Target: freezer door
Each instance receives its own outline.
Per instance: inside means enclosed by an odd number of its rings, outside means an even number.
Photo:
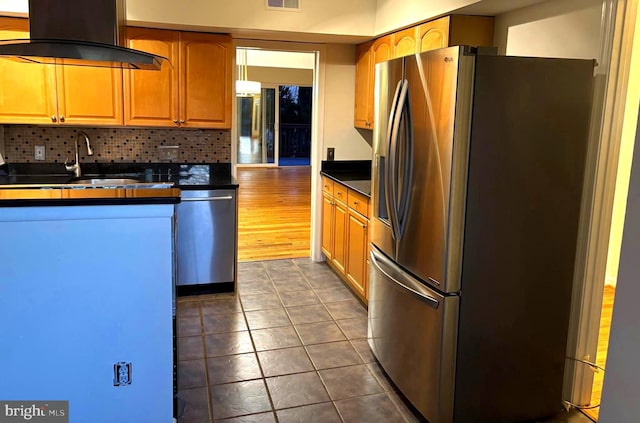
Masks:
[[[404,272],[376,248],[372,247],[369,273],[370,283],[368,306],[368,342],[374,354],[386,372],[406,397],[430,423],[452,421],[455,360],[459,299],[457,295],[443,296]]]
[[[411,151],[411,161],[396,160],[399,179],[410,186],[401,189],[405,196],[398,203],[404,229],[396,243],[396,260],[399,265],[441,291],[451,293],[459,291],[460,283],[460,264],[469,137],[469,127],[472,86],[473,57],[462,54],[462,47],[452,47],[407,57],[405,65],[405,78],[408,93],[404,107],[405,121],[411,121],[411,131],[403,130],[404,136],[399,137],[397,157],[403,157],[405,151]]]

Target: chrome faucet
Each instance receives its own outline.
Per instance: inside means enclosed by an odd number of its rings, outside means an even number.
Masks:
[[[82,136],[84,139],[86,146],[88,155],[91,156],[93,155],[93,152],[88,135],[84,131],[80,131],[75,139],[75,161],[73,165],[67,165],[68,157],[64,162],[66,170],[70,172],[74,172],[75,177],[81,177],[81,170],[79,160],[78,138]]]

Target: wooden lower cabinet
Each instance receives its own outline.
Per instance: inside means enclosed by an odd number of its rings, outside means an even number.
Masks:
[[[346,275],[348,281],[356,292],[363,298],[367,298],[367,269],[366,265],[367,261],[368,243],[368,220],[364,218],[350,209],[348,213],[348,228],[349,240],[347,252]]]
[[[368,273],[367,259],[368,255],[368,198],[336,182],[331,181],[323,176],[323,184],[322,233],[321,248],[326,257],[327,262],[363,301],[367,301],[368,287],[367,289]],[[339,199],[338,194],[342,194]],[[334,189],[330,191],[330,187]]]
[[[334,205],[332,196],[325,193],[323,194],[322,213],[322,228],[321,249],[327,260],[330,261],[333,257],[333,219],[334,213],[333,209]]]
[[[338,201],[334,201],[334,219],[333,234],[334,246],[332,262],[337,269],[341,274],[345,274],[345,268],[347,248],[347,222],[348,214],[346,205],[345,205]]]

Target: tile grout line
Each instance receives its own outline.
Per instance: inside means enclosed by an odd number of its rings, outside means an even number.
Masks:
[[[277,414],[275,410],[275,406],[267,383],[265,373],[259,358],[258,353],[252,331],[249,325],[244,304],[241,297],[240,287],[238,286],[236,291],[237,291],[238,300],[240,303],[244,320],[248,331],[252,346],[254,355],[260,371],[261,376],[260,381],[261,380],[265,389],[269,402],[271,408],[271,412],[274,417],[276,423],[279,422]],[[262,260],[260,262],[263,268],[268,277],[269,277],[268,273],[264,267]],[[233,417],[239,417],[238,415]]]

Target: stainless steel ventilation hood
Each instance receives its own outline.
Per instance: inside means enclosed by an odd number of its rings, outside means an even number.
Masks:
[[[30,39],[22,40],[0,40],[0,56],[28,62],[107,67],[119,67],[133,69],[159,70],[165,58],[137,50],[122,47],[124,40],[125,6],[124,0],[29,0],[29,17]]]

